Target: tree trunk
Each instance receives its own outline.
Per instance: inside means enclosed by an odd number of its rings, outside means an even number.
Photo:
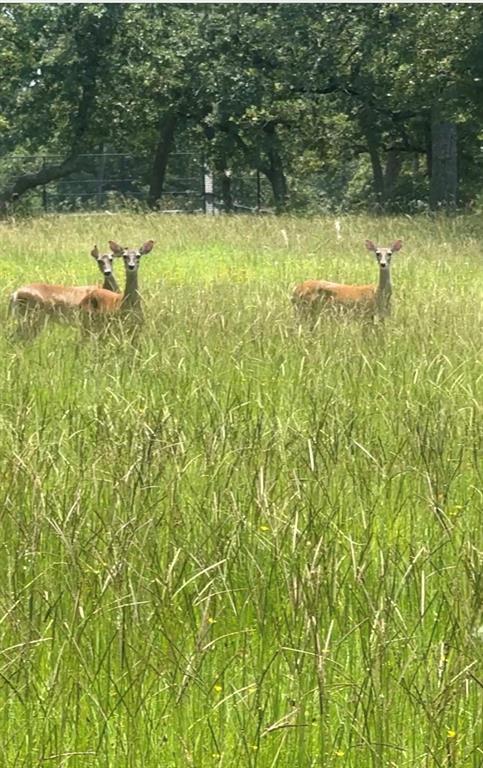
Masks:
[[[215,150],[214,155],[214,167],[216,174],[216,178],[220,188],[223,205],[223,209],[225,213],[229,213],[233,212],[234,204],[233,198],[231,173],[228,167],[228,161],[227,156],[223,148],[218,146]]]
[[[373,186],[377,205],[383,205],[385,200],[384,175],[382,164],[380,158],[379,143],[379,135],[377,130],[374,125],[374,119],[369,109],[363,108],[359,113],[358,119],[361,130],[365,138],[372,168]]]
[[[273,193],[276,213],[279,214],[286,210],[288,194],[287,185],[283,166],[283,162],[279,151],[278,142],[275,126],[273,123],[269,123],[264,129],[265,139],[264,143],[268,163],[261,163],[259,170],[266,176],[271,185]]]
[[[204,135],[211,144],[211,154],[213,166],[216,173],[216,185],[221,191],[224,213],[233,213],[234,205],[232,187],[231,173],[229,169],[229,152],[226,150],[229,145],[229,136],[232,129],[228,122],[219,121],[216,130],[214,125],[203,124]],[[217,109],[216,105],[212,105],[211,111],[212,115]]]
[[[431,133],[431,124],[429,121],[425,124],[424,133],[425,139],[426,165],[427,175],[429,180],[431,180],[432,172],[432,156]]]
[[[177,116],[174,112],[170,112],[165,116],[160,125],[159,135],[152,167],[150,184],[148,196],[148,204],[151,209],[156,207],[162,195],[169,156],[173,147],[175,131],[177,123]]]
[[[392,198],[402,167],[402,158],[400,153],[395,150],[388,150],[384,175],[384,189],[386,200]]]
[[[282,164],[279,157],[277,157],[276,161],[270,163],[270,169],[265,169],[264,172],[271,185],[273,193],[275,206],[275,210],[277,214],[283,213],[286,209],[287,203],[287,186]]]
[[[377,204],[383,205],[385,201],[385,191],[383,170],[379,154],[379,149],[376,142],[374,141],[373,137],[368,135],[367,137],[368,149],[372,168],[373,180],[373,187]]]
[[[242,151],[250,166],[266,176],[272,188],[276,214],[282,213],[286,210],[288,199],[288,189],[281,154],[279,150],[279,141],[276,131],[276,123],[267,123],[263,129],[262,139],[254,148],[248,146],[238,132],[233,132],[233,140]]]
[[[456,206],[457,196],[457,137],[456,124],[434,120],[431,129],[431,169],[430,192],[430,209],[435,210],[448,210]]]

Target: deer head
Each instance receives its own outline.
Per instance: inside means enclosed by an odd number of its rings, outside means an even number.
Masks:
[[[365,244],[368,250],[374,252],[380,268],[384,269],[390,266],[393,253],[400,250],[402,247],[402,240],[398,240],[393,243],[391,247],[381,247],[376,245],[370,240],[366,240]]]
[[[94,246],[91,252],[91,255],[95,260],[101,272],[104,276],[108,276],[112,275],[113,261],[113,253],[108,253],[100,254],[97,245]]]
[[[154,240],[148,240],[139,249],[129,249],[121,246],[114,241],[110,240],[109,245],[114,256],[123,258],[126,270],[134,271],[138,268],[141,256],[150,252],[154,245]]]

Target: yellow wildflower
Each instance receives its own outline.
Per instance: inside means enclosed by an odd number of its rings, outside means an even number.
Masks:
[[[214,690],[216,693],[220,693],[223,690],[222,685],[218,684],[215,684],[214,686]]]
[[[456,731],[452,729],[448,729],[447,733],[447,737],[448,739],[452,739],[456,737]]]

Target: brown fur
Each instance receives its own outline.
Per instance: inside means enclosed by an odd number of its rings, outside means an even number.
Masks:
[[[79,307],[81,303],[97,286],[68,286],[54,285],[39,283],[35,283],[29,285],[23,286],[16,290],[11,298],[12,303],[25,305],[28,308],[40,307],[49,312],[53,312],[56,310],[64,310],[72,308]]]
[[[377,290],[375,285],[367,285],[359,286],[339,284],[321,280],[308,280],[298,285],[293,290],[292,301],[298,310],[302,311],[317,312],[325,307],[329,308],[355,312],[367,316],[372,316],[376,313],[377,299]]]
[[[120,308],[124,294],[119,293],[117,294],[106,290],[102,288],[94,288],[81,299],[80,306],[81,310],[91,313],[102,314],[109,314],[117,312]]]

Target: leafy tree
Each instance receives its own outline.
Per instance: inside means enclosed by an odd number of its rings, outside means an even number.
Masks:
[[[2,145],[4,150],[21,147],[24,152],[38,152],[45,149],[61,158],[59,163],[45,165],[38,170],[18,177],[6,185],[0,193],[0,206],[4,206],[31,188],[65,176],[79,166],[80,155],[98,146],[106,132],[107,116],[102,108],[102,87],[109,69],[109,52],[123,8],[119,5],[43,5],[39,6],[5,6],[1,18],[1,35],[2,63],[12,62],[1,105],[1,116],[9,136],[3,136]]]
[[[5,74],[0,101],[0,150],[3,155],[0,200],[2,206],[31,188],[65,176],[88,162],[84,154],[107,149],[148,157],[151,168],[143,181],[148,187],[148,204],[155,209],[163,193],[165,178],[173,148],[205,153],[221,185],[226,210],[233,209],[232,175],[256,170],[267,177],[277,212],[311,198],[307,177],[312,175],[319,198],[332,206],[357,202],[384,208],[426,198],[434,208],[455,203],[457,161],[462,200],[473,197],[481,186],[479,179],[483,80],[483,14],[480,6],[460,4],[421,6],[390,3],[372,5],[304,4],[154,4],[4,5],[0,8],[0,66]],[[16,177],[15,155],[43,153],[59,159]]]

